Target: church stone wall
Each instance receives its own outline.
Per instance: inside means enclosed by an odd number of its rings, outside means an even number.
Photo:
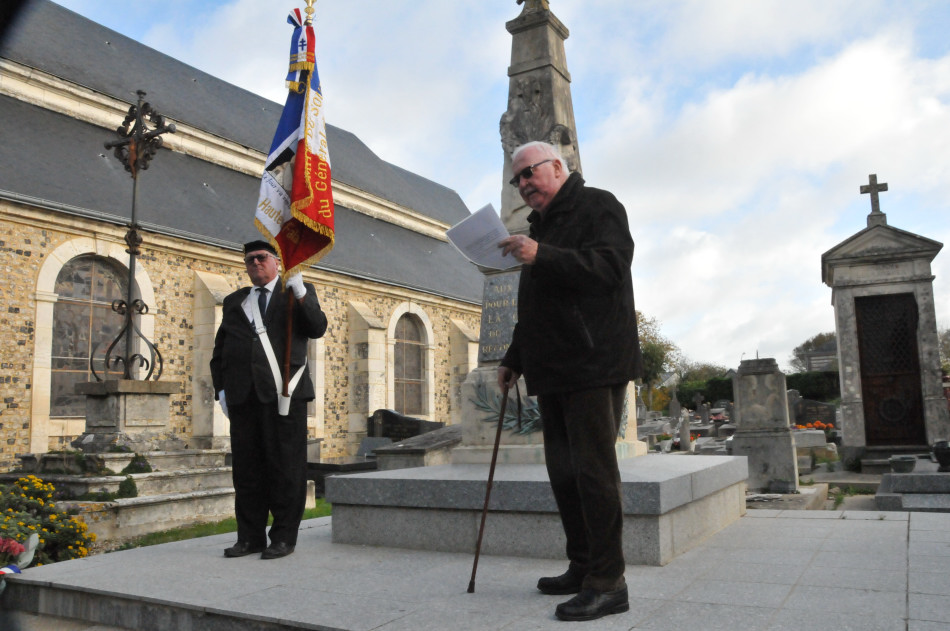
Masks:
[[[5,276],[0,288],[0,447],[0,472],[18,467],[17,455],[66,447],[71,437],[82,433],[83,421],[33,419],[34,363],[46,370],[45,405],[48,412],[49,385],[48,380],[49,357],[35,357],[36,334],[51,336],[51,330],[36,332],[34,320],[37,312],[36,287],[39,270],[53,250],[72,239],[87,238],[123,247],[125,228],[17,204],[0,202],[0,268]],[[475,305],[311,269],[303,277],[314,284],[330,323],[325,337],[323,436],[322,457],[346,455],[353,444],[348,440],[347,395],[348,304],[352,301],[363,302],[386,323],[397,307],[409,300],[420,307],[432,322],[434,355],[434,407],[428,419],[449,423],[452,416],[452,366],[458,364],[450,356],[453,319],[478,331],[481,307]],[[193,317],[195,301],[195,270],[222,276],[234,290],[248,283],[240,253],[143,232],[143,253],[136,261],[151,281],[156,303],[148,306],[154,320],[153,340],[165,360],[161,381],[181,383],[181,390],[170,397],[170,427],[185,440],[191,435],[195,339]],[[48,445],[31,444],[31,436],[46,436],[33,424],[43,423],[48,434]]]

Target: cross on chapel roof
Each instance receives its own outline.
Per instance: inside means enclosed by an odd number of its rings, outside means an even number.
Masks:
[[[860,185],[860,194],[870,194],[871,200],[872,214],[882,214],[880,210],[880,206],[878,193],[888,191],[888,183],[877,183],[877,174],[869,174],[869,185]]]
[[[876,174],[869,174],[869,184],[860,186],[860,194],[870,194],[872,211],[867,218],[867,224],[868,228],[881,225],[887,225],[886,215],[880,211],[880,205],[878,193],[889,190],[887,183],[878,183]]]

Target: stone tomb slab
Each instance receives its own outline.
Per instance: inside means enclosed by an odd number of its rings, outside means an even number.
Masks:
[[[456,464],[328,477],[325,497],[333,506],[333,542],[340,543],[454,552],[474,553],[488,476],[488,465]],[[657,455],[620,460],[624,514],[624,553],[628,564],[662,566],[745,514],[745,482],[749,473],[745,456],[664,457]],[[497,465],[481,551],[485,554],[564,559],[565,540],[544,465]]]

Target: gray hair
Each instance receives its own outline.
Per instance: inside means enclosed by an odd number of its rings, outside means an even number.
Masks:
[[[559,163],[566,174],[570,174],[570,170],[565,160],[557,147],[549,143],[541,141],[531,141],[515,148],[511,156],[512,162],[516,161],[517,157],[525,150],[531,148],[536,148],[540,150],[542,154],[554,161]]]

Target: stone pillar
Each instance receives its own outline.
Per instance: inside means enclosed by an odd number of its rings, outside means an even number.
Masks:
[[[570,75],[568,71],[564,47],[569,31],[549,9],[547,0],[526,0],[521,15],[505,24],[512,37],[511,63],[508,70],[509,80],[508,108],[499,121],[504,157],[501,218],[511,234],[527,232],[526,217],[530,211],[516,190],[508,184],[513,175],[511,167],[511,153],[519,146],[531,141],[545,141],[559,148],[571,171],[581,171],[581,166],[570,87]]]
[[[777,493],[792,493],[798,490],[798,473],[795,443],[789,423],[785,376],[779,369],[774,358],[742,360],[734,384],[735,414],[736,431],[732,438],[732,454],[748,457],[749,478],[747,483],[749,491],[767,491]]]
[[[109,380],[101,382],[88,382],[76,384],[76,393],[86,395],[86,428],[84,433],[70,444],[87,453],[102,453],[117,447],[140,453],[155,451],[173,451],[185,449],[186,443],[171,431],[168,424],[170,418],[169,399],[171,394],[180,392],[181,384],[168,382],[128,380]]]
[[[194,281],[193,323],[194,327],[194,357],[192,391],[192,435],[189,441],[191,447],[202,449],[230,449],[230,424],[216,401],[211,375],[210,364],[216,334],[221,322],[223,301],[232,291],[225,278],[220,275],[196,270]]]
[[[525,0],[521,15],[505,24],[512,38],[508,107],[499,124],[504,159],[501,218],[509,232],[514,234],[527,232],[527,216],[530,211],[515,188],[507,184],[512,177],[511,154],[516,147],[531,141],[544,141],[559,147],[571,171],[581,171],[564,44],[569,31],[549,9],[547,0]],[[497,385],[497,368],[509,345],[517,314],[517,291],[521,269],[486,272],[478,361],[479,367],[471,371],[460,388],[463,435],[462,445],[453,450],[452,459],[455,463],[490,462],[501,398]],[[509,428],[502,435],[498,462],[542,463],[544,456],[536,402],[524,395],[524,381],[521,387],[524,414],[532,431]],[[617,448],[619,457],[646,454],[646,444],[637,440],[635,394],[628,401],[628,424]],[[511,391],[507,414],[513,422],[516,413],[515,394]]]
[[[362,438],[366,437],[368,418],[376,410],[386,407],[387,393],[386,348],[387,350],[386,325],[366,304],[351,301],[348,315],[349,323],[349,358],[348,375],[349,381],[347,450],[350,455],[354,455]]]
[[[452,325],[450,335],[451,381],[450,382],[450,424],[457,424],[462,422],[462,385],[467,377],[477,366],[477,358],[479,350],[479,337],[469,326],[460,320],[451,319]]]

